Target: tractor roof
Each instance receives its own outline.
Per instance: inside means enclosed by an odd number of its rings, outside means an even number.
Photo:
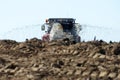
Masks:
[[[71,23],[75,23],[75,19],[71,18],[49,18],[48,20],[50,23],[55,22],[64,23],[62,22]]]

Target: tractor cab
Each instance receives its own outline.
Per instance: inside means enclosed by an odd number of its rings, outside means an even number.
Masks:
[[[47,21],[49,21],[49,23],[60,23],[63,27],[63,31],[65,32],[70,31],[75,23],[75,19],[71,18],[51,18]]]
[[[79,33],[81,29],[81,28],[80,24],[76,23],[75,24],[75,19],[71,18],[48,18],[50,19],[46,20],[46,22],[43,26],[42,24],[42,28],[41,26],[42,30],[45,30],[45,27],[47,27],[46,35],[47,33],[49,36],[49,40],[51,40],[62,39],[67,38],[72,41],[79,42],[80,42],[80,41],[79,37],[80,39]]]

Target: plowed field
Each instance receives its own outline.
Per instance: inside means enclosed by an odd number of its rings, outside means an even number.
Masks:
[[[41,40],[34,38],[33,39],[27,40],[24,42],[18,42],[11,40],[1,40],[0,43],[0,80],[120,80],[120,43],[114,42],[107,43],[101,40],[99,41],[93,41],[77,43],[78,44],[64,45],[62,42],[58,41],[46,42],[42,42]]]

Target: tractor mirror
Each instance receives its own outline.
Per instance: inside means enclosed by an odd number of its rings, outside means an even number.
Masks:
[[[79,23],[75,23],[75,26],[74,24],[76,32],[79,34],[79,33],[82,29],[82,27]]]
[[[44,23],[41,27],[42,32],[44,29],[45,31],[45,27]]]
[[[74,25],[78,28],[76,29],[79,29],[80,32],[82,30],[82,26],[78,23],[77,23]]]

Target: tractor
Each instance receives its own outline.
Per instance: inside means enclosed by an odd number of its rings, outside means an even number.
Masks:
[[[81,41],[81,36],[80,38],[79,33],[82,29],[81,25],[79,23],[75,23],[75,19],[71,18],[50,18],[45,20],[47,21],[41,26],[41,30],[43,31],[44,30],[45,31],[45,35],[42,36],[42,40],[45,41],[47,41],[60,40],[67,41],[65,40],[72,42],[77,43]]]

